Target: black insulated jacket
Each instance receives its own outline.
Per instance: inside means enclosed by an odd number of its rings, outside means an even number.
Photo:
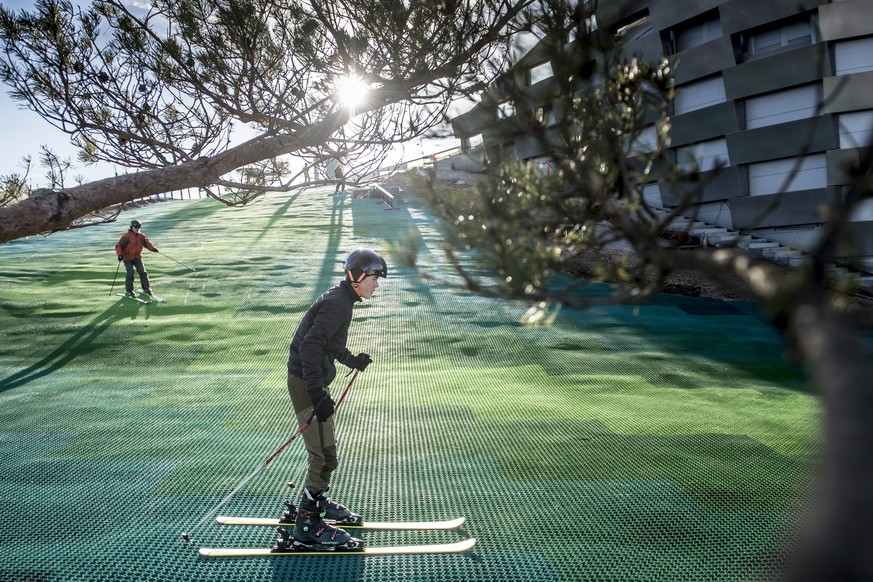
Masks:
[[[303,379],[307,391],[314,402],[324,393],[324,388],[332,382],[336,375],[335,360],[347,365],[353,356],[346,346],[354,304],[361,300],[349,282],[344,280],[340,284],[325,291],[310,307],[301,321],[291,342],[289,350],[288,369],[289,373]]]

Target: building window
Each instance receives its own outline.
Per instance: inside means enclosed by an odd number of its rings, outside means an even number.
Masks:
[[[548,176],[555,172],[555,165],[554,160],[550,157],[537,157],[532,159],[528,162],[535,164],[544,176]]]
[[[534,112],[534,118],[537,123],[542,126],[549,127],[556,125],[556,117],[552,106],[538,107]]]
[[[836,75],[845,75],[868,71],[873,71],[873,38],[864,38],[855,40],[839,42],[834,45],[835,55]]]
[[[517,152],[516,146],[514,142],[507,142],[503,144],[498,148],[499,154],[502,161],[516,161],[520,159]]]
[[[720,137],[719,139],[702,142],[687,146],[676,148],[677,157],[677,161],[681,168],[686,172],[695,171],[703,172],[712,170],[718,167],[725,167],[730,165],[730,161],[728,153],[726,139]]]
[[[768,56],[803,46],[811,45],[817,42],[816,21],[815,16],[806,16],[802,19],[784,23],[777,27],[753,31],[741,36],[742,50],[745,59],[754,59]]]
[[[653,28],[650,17],[647,10],[640,13],[638,13],[620,21],[613,26],[613,34],[616,42],[627,43],[638,39],[652,32]]]
[[[644,186],[642,190],[642,197],[649,206],[657,208],[663,208],[664,205],[658,183],[654,182]]]
[[[822,153],[799,158],[789,158],[748,165],[749,195],[762,195],[775,194],[785,191],[797,191],[827,188],[827,169],[826,156]]]
[[[868,199],[860,202],[858,204],[853,210],[849,218],[849,222],[873,222],[873,199]]]
[[[817,116],[823,98],[821,85],[810,85],[745,100],[745,117],[746,129],[753,129],[803,119],[807,119]]]
[[[552,64],[548,61],[532,67],[528,70],[528,84],[532,85],[549,78],[553,76]]]
[[[683,24],[670,31],[671,41],[671,51],[675,54],[706,43],[710,41],[723,36],[723,31],[721,22],[717,11],[712,11],[705,14],[691,22]]]
[[[863,111],[844,114],[839,116],[839,127],[840,149],[850,149],[866,147],[873,145],[873,111]]]
[[[595,11],[591,5],[591,0],[583,0],[582,4],[588,4],[584,11],[580,8],[577,12],[577,16],[588,14],[587,15],[579,27],[573,26],[568,32],[567,43],[574,41],[578,38],[577,32],[581,29],[590,34],[599,29],[599,26],[596,17]]]
[[[695,83],[681,86],[677,88],[674,98],[674,114],[677,115],[704,108],[720,103],[726,102],[726,97],[724,85],[722,77],[718,76]]]
[[[634,153],[643,155],[652,153],[656,150],[658,145],[657,140],[657,128],[654,126],[649,126],[642,130],[631,145],[631,152]]]
[[[461,147],[462,151],[467,152],[483,146],[483,138],[481,133],[474,136],[466,137],[461,139]]]
[[[499,103],[497,107],[498,114],[498,118],[503,119],[509,118],[515,116],[515,107],[513,103],[509,101],[504,101]]]

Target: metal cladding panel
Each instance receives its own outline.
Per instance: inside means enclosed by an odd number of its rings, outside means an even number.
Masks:
[[[463,137],[469,137],[480,133],[494,122],[495,117],[493,109],[487,109],[478,105],[466,113],[456,117],[451,120],[453,130],[456,136]]]
[[[664,207],[670,208],[678,206],[680,204],[684,197],[685,192],[676,185],[669,183],[659,183],[660,195],[661,201]]]
[[[843,112],[873,109],[873,72],[865,72],[857,74],[823,78],[823,93],[826,112]]]
[[[829,0],[771,0],[754,2],[749,0],[734,0],[723,4],[719,8],[724,30],[726,34],[745,31],[750,29],[815,9],[818,5],[827,4]]]
[[[554,96],[560,89],[557,80],[552,76],[537,83],[524,88],[523,93],[529,107],[541,106],[550,103]]]
[[[827,152],[826,156],[827,160],[827,173],[829,185],[851,185],[854,181],[852,174],[853,170],[860,164],[861,150],[855,149],[841,149]]]
[[[766,196],[787,191],[799,191],[820,189],[828,187],[827,164],[826,154],[818,154],[784,158],[750,164],[746,168],[747,184],[749,196]]]
[[[839,142],[841,148],[849,149],[873,146],[873,109],[868,110],[841,114],[837,116],[839,124]]]
[[[702,177],[705,182],[703,194],[701,202],[707,202],[718,201],[736,198],[744,195],[739,167],[731,166],[718,169],[703,175]]]
[[[732,102],[726,102],[680,115],[671,118],[671,142],[673,146],[679,146],[720,137],[739,131],[739,124],[736,111],[736,105]]]
[[[597,3],[596,16],[598,24],[601,29],[610,28],[625,16],[637,13],[648,8],[653,2],[650,0],[613,0],[609,2],[601,2]]]
[[[869,35],[873,34],[873,4],[868,0],[851,0],[847,1],[824,5],[819,8],[819,24],[822,40],[829,41]]]
[[[488,125],[483,132],[483,138],[491,141],[495,140],[501,142],[517,138],[528,130],[528,126],[523,118],[516,116],[509,117],[497,120]]]
[[[697,110],[702,109],[726,102],[724,83],[721,75],[717,75],[695,82],[676,87],[672,105],[673,115],[677,116]]]
[[[675,83],[681,84],[714,74],[735,66],[736,62],[734,50],[729,37],[723,36],[703,44],[682,52],[671,58],[675,63]]]
[[[833,43],[834,60],[835,64],[834,70],[834,74],[838,76],[855,74],[869,71],[873,71],[873,59],[870,58],[873,53],[873,36],[837,41]]]
[[[826,188],[737,198],[729,201],[735,229],[750,229],[813,224],[822,223],[822,207],[833,206],[839,199],[837,188]]]
[[[802,151],[807,154],[827,151],[838,147],[834,118],[830,115],[824,115],[814,119],[804,119],[735,133],[727,136],[728,151],[732,164],[745,164],[800,155]],[[814,121],[815,126],[809,135],[810,125]]]
[[[841,250],[845,253],[843,256],[851,256],[868,257],[873,255],[873,222],[867,221],[859,221],[857,222],[851,222],[846,225],[849,234],[848,238],[851,242],[851,245]]]
[[[658,34],[653,32],[636,40],[627,43],[616,49],[626,58],[637,57],[641,58],[645,61],[656,62],[665,56],[666,52],[660,37]]]
[[[743,103],[745,122],[745,129],[753,129],[787,123],[798,120],[814,118],[821,112],[822,90],[820,83],[814,83],[745,99]]]
[[[725,167],[714,171],[702,173],[700,177],[704,189],[699,194],[699,203],[703,203],[733,199],[743,196],[742,183],[738,167]],[[674,188],[666,184],[662,184],[660,190],[662,200],[665,206],[674,207],[680,204],[686,193],[679,187]],[[686,184],[685,189],[694,189],[696,184]]]
[[[675,25],[686,21],[711,10],[722,4],[724,0],[654,0],[649,3],[649,9],[653,25],[659,30],[667,29]]]
[[[548,143],[545,139],[540,139],[531,135],[523,135],[515,140],[516,151],[520,159],[529,159],[547,154],[551,149]]]
[[[832,74],[832,67],[825,48],[821,45],[812,45],[776,55],[772,57],[741,64],[723,71],[726,95],[727,99],[739,99],[813,82]]]

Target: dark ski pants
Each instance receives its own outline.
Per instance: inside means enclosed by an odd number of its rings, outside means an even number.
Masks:
[[[142,259],[136,259],[132,260],[124,260],[126,271],[125,288],[128,293],[133,292],[134,268],[135,268],[138,274],[142,289],[146,291],[150,290],[150,285],[147,272],[144,267]]]
[[[338,467],[338,461],[334,425],[334,418],[332,417],[325,422],[321,422],[314,418],[308,427],[301,433],[308,452],[308,469],[304,485],[312,491],[323,490],[329,485],[332,472]],[[303,426],[310,417],[313,411],[311,399],[305,388],[302,378],[289,374],[287,382],[289,394],[291,398],[299,427]]]

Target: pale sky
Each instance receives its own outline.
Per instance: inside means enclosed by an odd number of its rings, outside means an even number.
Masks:
[[[0,134],[0,174],[23,173],[21,158],[28,155],[34,159],[29,177],[33,186],[48,186],[48,180],[42,175],[46,172],[37,164],[41,145],[46,145],[63,159],[71,159],[76,168],[68,174],[69,186],[75,185],[74,176],[81,175],[90,181],[113,175],[114,171],[111,166],[105,165],[87,167],[76,160],[76,150],[70,142],[69,136],[56,129],[30,110],[22,110],[8,95],[7,85],[0,85],[2,92],[0,96],[0,116],[4,120],[2,136]]]
[[[74,176],[81,175],[90,181],[114,175],[114,170],[109,165],[87,167],[76,161],[76,150],[70,143],[69,136],[51,126],[36,114],[27,109],[21,110],[18,104],[9,97],[9,89],[7,85],[0,83],[0,117],[3,121],[3,130],[0,136],[0,175],[23,172],[20,162],[22,157],[27,155],[31,156],[37,166],[41,145],[46,145],[63,159],[70,158],[77,167],[68,174],[69,185],[75,185]],[[32,0],[2,0],[1,4],[7,9],[18,10],[24,9],[32,10],[34,4]],[[43,175],[45,171],[40,167],[31,168],[30,178],[33,186],[47,186],[48,182]]]

